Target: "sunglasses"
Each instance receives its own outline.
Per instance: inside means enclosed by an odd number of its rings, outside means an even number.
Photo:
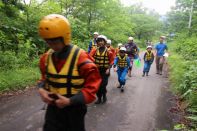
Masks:
[[[59,37],[57,38],[45,39],[46,43],[49,44],[63,43],[64,43],[64,41],[62,37]]]

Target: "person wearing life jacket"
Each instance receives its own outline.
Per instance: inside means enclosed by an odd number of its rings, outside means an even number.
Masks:
[[[115,59],[116,54],[115,50],[112,46],[111,40],[109,39],[108,38],[106,46],[108,50],[112,52],[114,56]]]
[[[156,44],[155,48],[156,52],[155,51],[156,57],[156,74],[162,75],[164,60],[165,62],[165,57],[163,56],[168,49],[167,45],[165,42],[164,44],[165,36],[160,36],[160,42]]]
[[[146,75],[147,77],[150,70],[152,62],[153,64],[154,59],[154,55],[152,51],[152,46],[147,46],[146,50],[147,50],[144,55],[144,64],[143,75],[142,76],[144,77],[146,73]]]
[[[93,48],[97,48],[97,45],[96,40],[99,34],[98,32],[94,32],[94,34],[93,38],[90,42],[88,48],[88,53],[90,53],[90,52]]]
[[[45,116],[45,121],[43,131],[85,131],[84,118],[87,111],[86,104],[93,102],[96,98],[96,93],[98,89],[101,82],[101,77],[98,70],[97,66],[93,62],[90,56],[86,52],[75,45],[71,45],[71,29],[70,24],[64,16],[56,14],[50,14],[41,19],[38,30],[40,37],[43,38],[46,43],[51,49],[47,52],[41,56],[40,61],[41,78],[38,82],[37,87],[38,87],[38,91],[43,101],[48,104],[47,109]]]
[[[134,38],[133,37],[129,37],[128,39],[128,43],[126,45],[125,44],[126,52],[128,55],[128,56],[130,59],[131,66],[128,72],[128,76],[131,77],[131,73],[133,65],[134,58],[137,58],[139,55],[139,50],[137,46],[134,42]]]
[[[126,53],[126,49],[125,47],[121,47],[119,53],[118,57],[117,55],[116,58],[114,60],[114,64],[113,69],[114,67],[114,72],[117,72],[118,76],[119,85],[118,88],[121,88],[121,92],[125,91],[124,90],[124,88],[126,81],[126,77],[128,70],[130,66],[130,60]]]
[[[119,51],[122,46],[122,43],[118,43],[118,46],[115,50],[116,56],[119,55]]]
[[[110,73],[110,69],[113,64],[113,57],[114,57],[112,52],[108,50],[107,51],[106,43],[107,45],[107,40],[106,36],[102,35],[99,35],[97,38],[97,49],[93,49],[90,53],[90,57],[91,56],[95,59],[95,63],[99,69],[100,75],[101,73],[102,80],[101,84],[97,93],[97,98],[98,96],[97,102],[96,100],[95,104],[99,104],[104,103],[107,101],[107,97],[106,95],[107,91],[106,87],[108,83],[108,78]]]

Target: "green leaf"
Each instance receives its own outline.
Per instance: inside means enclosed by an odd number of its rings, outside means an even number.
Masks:
[[[191,116],[187,117],[187,118],[193,121],[196,121],[197,123],[197,116]]]
[[[175,131],[176,130],[185,129],[187,127],[183,124],[178,124],[174,126]]]

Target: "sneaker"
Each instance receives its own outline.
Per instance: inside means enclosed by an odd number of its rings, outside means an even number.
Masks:
[[[144,71],[142,77],[146,76],[145,75],[145,72]]]
[[[106,94],[105,96],[104,94],[102,103],[106,103],[107,99]]]
[[[146,72],[146,76],[148,76],[148,72]]]
[[[99,99],[93,104],[101,104],[101,98],[97,98]]]
[[[124,92],[124,85],[122,85],[121,88],[121,92]]]
[[[131,72],[128,72],[128,77],[131,77]]]

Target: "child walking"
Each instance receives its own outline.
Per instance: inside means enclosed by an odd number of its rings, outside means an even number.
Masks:
[[[119,51],[119,55],[114,59],[114,67],[113,65],[114,69],[114,72],[117,72],[118,76],[118,80],[120,85],[119,86],[118,88],[121,88],[121,92],[125,91],[124,90],[124,86],[126,82],[126,77],[128,70],[131,65],[130,64],[130,60],[126,53],[126,49],[125,47],[121,47]]]
[[[146,73],[146,75],[147,77],[149,72],[152,62],[153,64],[154,59],[154,55],[152,51],[152,47],[151,46],[147,46],[147,51],[144,55],[144,64],[143,75],[142,76],[144,77]]]
[[[107,51],[106,43],[107,45],[107,40],[106,36],[102,35],[99,35],[97,38],[96,43],[97,41],[97,49],[92,49],[90,53],[90,57],[91,55],[95,60],[94,62],[97,66],[99,70],[102,80],[98,91],[97,94],[98,99],[97,100],[95,103],[95,104],[99,104],[104,103],[107,101],[107,97],[106,95],[107,93],[107,89],[106,89],[108,82],[109,75],[111,66],[113,65],[114,56],[112,52],[108,50]]]

